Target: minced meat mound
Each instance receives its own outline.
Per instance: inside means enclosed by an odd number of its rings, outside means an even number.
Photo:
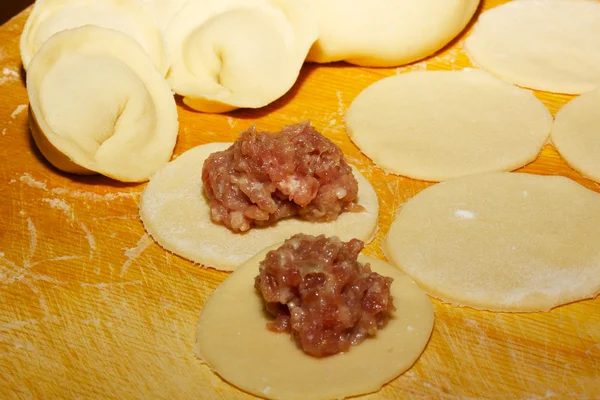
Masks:
[[[290,332],[299,347],[311,356],[322,357],[346,351],[353,345],[360,343],[368,336],[372,336],[387,324],[390,312],[394,310],[390,289],[393,279],[371,272],[369,264],[363,265],[356,260],[365,243],[357,239],[342,243],[337,237],[328,238],[322,235],[316,237],[297,233],[276,250],[270,251],[260,265],[259,275],[255,279],[255,287],[262,296],[268,313],[275,319],[267,324],[268,329],[279,332]]]
[[[274,134],[256,131],[254,126],[243,132],[229,149],[209,155],[204,164],[202,174],[204,190],[209,202],[212,222],[223,224],[234,232],[243,232],[254,226],[264,226],[286,217],[297,216],[305,220],[321,222],[335,220],[343,211],[357,211],[363,209],[354,202],[358,192],[358,184],[339,147],[315,130],[309,122],[284,127],[281,132]]]

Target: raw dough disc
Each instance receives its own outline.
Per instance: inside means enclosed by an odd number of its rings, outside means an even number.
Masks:
[[[560,305],[597,296],[600,289],[600,195],[564,177],[534,175],[519,173],[486,173],[459,178],[441,183],[424,190],[406,203],[392,224],[384,245],[384,251],[389,260],[407,273],[430,294],[452,304],[494,311],[545,311]]]
[[[315,223],[294,218],[286,219],[266,228],[253,228],[244,233],[234,233],[222,225],[215,224],[210,220],[209,207],[204,194],[201,174],[204,161],[212,152],[226,150],[232,143],[212,143],[199,146],[189,150],[163,168],[154,175],[142,195],[140,207],[140,215],[146,229],[161,246],[174,253],[205,266],[230,271],[243,263],[263,248],[282,241],[297,233],[335,235],[344,240],[356,238],[369,242],[376,232],[379,209],[377,195],[367,180],[353,167],[354,172],[359,184],[359,193],[358,202],[367,209],[359,213],[343,213],[337,220],[327,223]]]
[[[254,278],[258,273],[259,263],[265,258],[268,248],[251,259],[230,276],[218,287],[205,304],[201,314],[197,330],[196,354],[227,381],[244,390],[262,397],[292,400],[340,398],[377,391],[382,386],[412,366],[424,349],[432,332],[434,316],[430,300],[409,277],[390,265],[377,259],[360,255],[358,260],[371,263],[372,271],[394,278],[391,290],[397,310],[385,328],[378,332],[377,336],[351,348],[348,352],[320,359],[308,355],[299,350],[288,334],[278,334],[267,330],[263,302],[254,288]]]
[[[382,79],[365,89],[356,97],[347,111],[346,122],[350,138],[377,165],[389,172],[423,180],[438,181],[479,172],[514,170],[535,159],[546,142],[552,123],[552,115],[532,93],[501,81],[482,71],[476,70],[459,71],[440,71],[412,72]]]
[[[581,95],[567,104],[556,114],[551,136],[552,141],[555,147],[568,164],[585,176],[600,183],[600,90],[595,90]]]
[[[353,64],[368,66],[392,66],[404,64],[423,58],[442,48],[461,32],[476,11],[480,0],[376,0],[372,1],[358,0],[309,0],[319,23],[320,36],[309,52],[307,60],[322,63],[343,60]]]
[[[600,85],[600,3],[592,0],[521,0],[508,2],[482,14],[473,31],[466,41],[466,50],[476,64],[507,81],[518,85],[535,89],[558,93],[576,94],[592,90]]]

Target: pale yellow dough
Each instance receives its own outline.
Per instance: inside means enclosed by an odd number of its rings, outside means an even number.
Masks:
[[[460,33],[470,20],[477,8],[480,0],[309,0],[315,11],[319,25],[319,38],[309,52],[307,60],[321,63],[344,60],[350,63],[365,66],[392,66],[404,64],[423,58],[442,48]]]
[[[600,290],[600,195],[564,177],[531,175],[519,173],[487,173],[473,175],[440,183],[422,191],[404,205],[391,226],[384,244],[384,251],[389,260],[409,275],[430,294],[454,305],[497,311],[525,312],[544,311],[563,304],[595,297]]]
[[[348,110],[345,119],[350,139],[378,166],[389,172],[421,180],[438,181],[479,172],[498,171],[509,171],[520,167],[535,159],[546,142],[552,126],[552,116],[543,104],[530,92],[516,87],[479,70],[437,71],[412,72],[386,78],[376,82],[361,92],[354,100]]]
[[[600,183],[600,89],[580,95],[567,104],[556,114],[551,136],[553,144],[557,150],[569,165],[585,176]]]
[[[432,331],[434,316],[430,300],[409,277],[383,261],[360,255],[358,261],[370,263],[373,271],[393,278],[391,293],[397,308],[387,326],[378,332],[376,336],[352,347],[348,352],[320,359],[307,355],[297,348],[289,334],[271,332],[266,327],[266,319],[262,300],[254,288],[254,278],[258,273],[259,262],[265,258],[267,249],[255,256],[231,275],[218,287],[205,304],[201,314],[197,330],[196,354],[211,368],[227,381],[243,390],[261,397],[286,400],[302,400],[337,399],[377,391],[385,384],[411,367],[425,348]]]
[[[43,45],[30,64],[27,76],[27,88],[30,104],[30,127],[33,138],[43,155],[55,166],[63,171],[84,174],[99,173],[121,181],[138,182],[148,180],[153,173],[169,161],[176,142],[178,131],[178,119],[175,101],[167,83],[139,44],[127,35],[118,31],[91,25],[63,31],[54,35]]]
[[[206,112],[223,112],[238,108],[257,108],[265,106],[285,94],[295,83],[308,50],[317,37],[317,23],[312,11],[305,0],[189,0],[175,16],[169,26],[166,35],[172,66],[167,77],[174,91],[184,97],[184,103],[195,110]]]
[[[205,197],[201,176],[204,161],[211,153],[229,148],[232,143],[213,143],[199,146],[187,151],[155,174],[142,194],[140,208],[140,216],[148,233],[164,248],[183,257],[208,267],[229,271],[234,270],[263,248],[282,241],[297,233],[335,235],[344,240],[355,238],[370,242],[376,231],[379,209],[377,195],[367,180],[354,168],[354,173],[359,185],[358,203],[367,210],[357,213],[343,213],[335,221],[324,223],[316,223],[294,218],[282,220],[271,226],[264,228],[253,228],[244,233],[234,233],[222,225],[217,225],[211,221],[208,203]]]
[[[505,3],[482,14],[466,42],[466,49],[469,55],[476,64],[509,82],[525,87],[557,93],[577,94],[595,89],[600,86],[600,3],[594,0],[520,0]]]
[[[24,28],[21,36],[20,49],[23,66],[27,70],[32,59],[44,43],[53,35],[64,30],[80,27],[86,25],[93,25],[116,30],[128,35],[139,43],[148,54],[161,74],[165,75],[169,66],[163,38],[156,22],[143,5],[137,2],[142,0],[37,0]]]

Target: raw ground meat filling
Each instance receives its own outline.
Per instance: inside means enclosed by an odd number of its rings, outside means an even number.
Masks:
[[[372,336],[387,324],[390,312],[394,310],[393,300],[390,294],[390,287],[393,279],[371,272],[369,264],[362,265],[356,260],[364,245],[362,241],[355,239],[344,243],[336,237],[328,238],[323,235],[316,237],[297,233],[276,250],[270,251],[260,265],[259,275],[255,279],[255,286],[262,296],[267,310],[275,319],[267,324],[268,329],[279,332],[290,332],[298,345],[303,351],[313,356],[322,357],[346,351],[353,345],[359,344],[368,336]]]
[[[223,224],[233,231],[245,231],[254,226],[262,226],[286,217],[297,216],[306,220],[322,222],[334,220],[344,211],[358,211],[363,209],[354,203],[358,192],[358,184],[339,147],[315,130],[308,122],[286,126],[278,133],[257,132],[254,126],[243,132],[230,148],[224,151],[211,154],[204,164],[202,174],[205,193],[209,201],[212,221]]]

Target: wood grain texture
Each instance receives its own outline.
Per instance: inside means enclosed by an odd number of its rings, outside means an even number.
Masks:
[[[162,250],[146,234],[138,218],[139,196],[145,185],[124,185],[99,176],[79,177],[57,172],[42,158],[32,142],[27,125],[27,100],[18,51],[19,35],[27,16],[27,11],[0,27],[0,398],[5,399],[235,399],[252,398],[221,380],[192,355],[196,321],[205,300],[227,274],[198,266]],[[515,314],[480,312],[465,308],[454,308],[434,300],[436,324],[428,348],[413,368],[367,399],[435,398],[440,399],[498,399],[600,399],[600,298],[561,307],[547,313]],[[181,126],[176,155],[201,143],[233,140],[239,132],[255,122],[260,129],[276,130],[287,124],[309,119],[327,136],[336,142],[372,183],[381,199],[380,231],[365,253],[383,258],[380,246],[394,215],[406,200],[431,184],[382,173],[349,140],[343,127],[343,115],[353,98],[370,83],[389,75],[412,70],[435,69],[460,69],[471,64],[462,50],[463,35],[444,50],[425,61],[401,68],[374,69],[354,67],[340,63],[324,66],[306,65],[292,91],[269,107],[253,111],[241,110],[222,115],[204,115],[179,106]],[[599,192],[600,187],[571,170],[548,145],[537,160],[521,170],[530,172],[568,176]],[[538,93],[553,114],[571,97]],[[482,10],[503,2],[485,0]]]

